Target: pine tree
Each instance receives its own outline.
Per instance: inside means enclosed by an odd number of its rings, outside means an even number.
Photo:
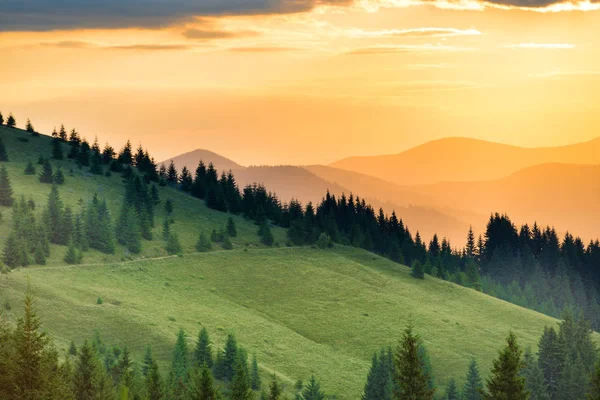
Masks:
[[[280,400],[282,393],[282,389],[279,384],[277,378],[275,374],[273,374],[271,382],[269,388],[269,392],[267,398],[267,400]]]
[[[164,397],[163,385],[161,376],[159,372],[158,366],[156,362],[152,361],[146,376],[146,383],[145,381],[147,400],[162,400]]]
[[[41,243],[38,243],[35,248],[34,256],[35,264],[40,265],[45,265],[46,263],[46,254],[44,249]]]
[[[269,227],[268,223],[265,221],[260,225],[260,227],[258,231],[258,236],[260,237],[261,243],[265,244],[267,246],[272,246],[274,243],[274,238]]]
[[[39,177],[39,181],[42,183],[46,183],[50,184],[53,183],[54,179],[52,166],[48,160],[45,160],[43,166],[42,171]]]
[[[73,377],[73,386],[76,400],[90,400],[103,399],[102,394],[106,392],[108,388],[107,381],[107,377],[96,355],[95,350],[91,344],[86,340],[80,349]]]
[[[300,400],[325,400],[325,394],[320,388],[320,384],[316,380],[315,376],[311,376],[311,378],[300,394],[299,397]]]
[[[73,340],[72,342],[71,340],[68,352],[69,355],[73,356],[77,356],[78,353],[77,348]]]
[[[258,391],[259,391],[262,385],[259,369],[256,357],[256,355],[253,355],[252,361],[251,380],[251,385],[253,390]]]
[[[24,171],[25,175],[35,175],[36,172],[35,167],[31,161],[29,161]]]
[[[120,164],[131,165],[133,162],[133,157],[132,146],[130,140],[128,140],[123,148],[120,152],[117,158]]]
[[[53,182],[58,185],[60,185],[64,184],[65,180],[64,175],[60,167],[59,167],[53,177]]]
[[[211,342],[207,330],[203,327],[200,332],[197,340],[195,349],[194,354],[196,366],[200,368],[205,365],[209,368],[212,368],[213,364],[213,360],[211,346]]]
[[[556,332],[553,327],[545,327],[539,342],[538,362],[543,373],[545,382],[548,388],[548,392],[551,397],[554,397],[558,388],[558,384],[565,360],[564,348]]]
[[[419,260],[415,260],[413,263],[412,267],[411,276],[418,279],[423,279],[425,278],[425,274],[423,265]]]
[[[12,186],[6,169],[4,165],[0,165],[0,205],[8,207],[12,206],[13,202],[14,202]]]
[[[63,150],[62,147],[61,140],[57,138],[56,138],[51,141],[52,150],[52,158],[56,160],[63,160],[64,156]]]
[[[196,370],[192,375],[188,391],[188,400],[216,400],[221,398],[219,391],[214,385],[214,382],[212,374],[209,368],[206,365],[201,368]]]
[[[152,201],[155,205],[161,204],[160,203],[160,197],[158,189],[156,185],[154,184],[152,184],[150,194]]]
[[[181,254],[182,252],[182,248],[177,234],[173,232],[169,234],[169,236],[165,245],[165,250],[166,250],[168,254],[173,255]]]
[[[521,360],[522,352],[518,344],[515,334],[511,332],[507,338],[507,345],[499,354],[498,358],[494,360],[490,378],[488,378],[486,384],[488,393],[484,393],[484,398],[490,400],[529,400],[530,394],[525,388],[525,378],[520,375],[523,365]]]
[[[145,352],[144,359],[142,365],[142,376],[147,377],[149,371],[154,360],[152,355],[152,351],[150,346],[148,345]]]
[[[550,400],[545,382],[543,373],[532,353],[531,348],[528,347],[525,352],[523,359],[524,367],[522,370],[522,375],[525,379],[525,389],[530,392],[530,400]]]
[[[14,128],[16,125],[16,121],[11,112],[7,120],[6,126],[10,128]]]
[[[229,237],[236,237],[237,235],[237,231],[235,223],[232,217],[229,217],[227,222],[227,226],[226,230]]]
[[[225,250],[232,250],[233,248],[233,244],[231,241],[231,240],[228,235],[224,235],[223,237],[222,244],[222,248]]]
[[[222,380],[230,381],[233,377],[235,372],[235,368],[238,357],[238,349],[237,342],[234,335],[230,333],[227,337],[226,343],[223,356],[223,371]]]
[[[4,124],[4,118],[1,112],[0,113],[0,126]]]
[[[483,383],[478,370],[477,362],[474,360],[472,360],[469,366],[465,381],[465,385],[463,389],[463,400],[482,400]]]
[[[239,357],[236,364],[234,369],[235,373],[234,374],[231,385],[231,400],[250,400],[254,398],[254,397],[250,383],[250,379],[248,376],[247,369],[244,365],[245,361],[240,357]]]
[[[165,202],[165,211],[169,217],[171,217],[173,213],[174,209],[173,201],[171,199],[167,199]]]
[[[574,399],[585,399],[587,391],[589,387],[589,377],[578,354],[575,358],[571,354],[567,354],[562,372],[558,382],[557,393],[556,397],[561,400]]]
[[[61,125],[58,136],[63,142],[66,142],[67,140],[67,133],[64,124],[61,124]]]
[[[414,334],[412,326],[409,325],[406,329],[395,353],[396,375],[397,390],[396,399],[403,400],[432,400],[436,390],[429,387],[430,375],[425,371],[421,357],[419,355],[419,349],[421,345],[421,340],[419,336]]]
[[[461,400],[461,397],[456,385],[456,382],[454,378],[451,378],[446,387],[444,400]]]
[[[166,178],[167,182],[172,185],[176,185],[179,181],[179,177],[178,172],[173,161],[171,161],[168,168]]]
[[[0,161],[3,162],[8,162],[9,160],[5,145],[4,144],[2,139],[0,136]]]
[[[142,247],[141,240],[142,238],[140,226],[140,219],[134,207],[128,205],[124,202],[119,219],[117,223],[116,232],[116,237],[118,242],[126,247],[128,251],[134,254],[140,254]]]
[[[600,400],[600,360],[596,365],[595,369],[591,377],[591,384],[587,394],[587,400]]]
[[[81,251],[76,248],[73,241],[72,240],[69,244],[67,251],[64,257],[64,261],[68,264],[70,265],[77,264],[81,263],[82,256]]]
[[[169,390],[170,398],[177,399],[184,399],[185,387],[187,384],[189,376],[188,363],[188,358],[187,337],[184,330],[180,329],[173,352],[172,362],[169,377]]]
[[[21,266],[25,266],[29,263],[23,259],[23,255],[24,256],[22,239],[18,238],[15,234],[11,232],[5,241],[2,260],[4,264],[11,268],[15,268]]]
[[[201,231],[197,242],[196,245],[196,250],[199,252],[207,252],[211,250],[212,249],[212,245],[210,241],[203,231]]]

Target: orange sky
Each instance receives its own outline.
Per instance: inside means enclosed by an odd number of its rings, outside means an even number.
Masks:
[[[346,156],[394,153],[438,137],[465,136],[525,146],[556,145],[588,140],[600,135],[600,13],[598,3],[561,4],[533,10],[473,1],[359,0],[352,4],[340,1],[287,14],[268,11],[264,15],[192,16],[157,27],[126,21],[117,27],[99,27],[74,20],[66,26],[53,26],[53,31],[20,26],[0,32],[0,109],[5,115],[12,110],[21,126],[29,116],[38,130],[48,131],[63,122],[92,140],[95,135],[119,148],[126,139],[146,145],[158,160],[195,148],[208,148],[244,164],[296,164],[327,163]],[[585,11],[557,11],[570,8],[589,9]]]

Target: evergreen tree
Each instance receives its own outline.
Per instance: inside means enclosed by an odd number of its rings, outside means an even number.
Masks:
[[[373,356],[371,368],[368,375],[366,384],[363,393],[362,400],[392,400],[394,393],[393,376],[394,378],[394,366],[393,355],[390,349],[386,350],[382,348],[379,357],[376,352]]]
[[[560,400],[574,399],[581,400],[585,400],[586,394],[589,387],[589,377],[578,354],[574,359],[569,353],[567,355],[558,383],[556,398]]]
[[[448,383],[446,387],[444,399],[447,400],[461,400],[461,397],[456,385],[456,382],[454,378],[451,378]]]
[[[165,248],[168,254],[173,255],[181,254],[182,252],[182,248],[177,234],[173,232],[169,234]]]
[[[325,394],[320,388],[320,384],[316,380],[314,376],[311,376],[311,378],[298,397],[299,397],[299,400],[325,400]]]
[[[181,185],[181,190],[185,192],[190,192],[192,187],[193,181],[193,180],[186,166],[184,166],[181,172],[181,176],[179,177],[179,181]]]
[[[522,370],[522,375],[525,379],[525,388],[530,394],[530,400],[550,400],[545,382],[543,373],[537,361],[535,360],[530,348],[527,348],[523,356],[524,367]]]
[[[265,244],[267,246],[272,246],[274,243],[274,238],[272,234],[268,224],[267,221],[263,221],[258,231],[258,236],[260,237],[261,243]]]
[[[62,147],[61,140],[57,138],[56,138],[51,141],[52,148],[52,158],[56,160],[63,160],[64,156]]]
[[[4,124],[4,118],[1,112],[0,113],[0,126]]]
[[[26,247],[21,238],[11,232],[5,241],[2,260],[4,264],[11,268],[15,268],[20,266],[24,266],[28,265],[27,255],[26,250],[24,251]]]
[[[126,247],[128,251],[134,254],[139,254],[142,249],[141,238],[142,238],[140,226],[140,219],[138,214],[134,207],[128,205],[124,202],[116,228],[116,237],[118,242]]]
[[[50,184],[53,183],[54,179],[53,171],[52,166],[48,160],[45,160],[43,166],[42,171],[39,177],[39,181],[42,183],[46,183]]]
[[[596,366],[591,378],[591,384],[587,394],[587,400],[600,400],[600,360]]]
[[[146,376],[145,386],[146,388],[146,395],[148,400],[162,400],[164,397],[164,392],[162,379],[156,362],[152,361]]]
[[[207,330],[203,327],[200,332],[197,340],[195,349],[194,354],[196,366],[200,368],[205,365],[209,368],[212,368],[213,364],[213,360],[211,346],[211,342]]]
[[[153,203],[156,205],[160,204],[160,197],[158,189],[156,185],[154,184],[152,184],[150,191],[150,195]]]
[[[35,248],[34,256],[35,264],[40,265],[45,265],[46,263],[46,253],[42,244],[38,243]]]
[[[419,260],[415,260],[413,263],[412,267],[411,276],[418,279],[423,279],[425,278],[425,274],[423,265]]]
[[[267,400],[280,400],[282,393],[282,389],[279,384],[277,378],[275,374],[274,373],[269,387],[269,394],[268,392]]]
[[[4,144],[2,139],[0,136],[0,161],[3,162],[8,162],[9,160],[5,145]]]
[[[71,341],[68,352],[69,355],[73,356],[77,356],[78,352],[77,353],[77,348],[74,342],[72,341]]]
[[[207,252],[211,250],[212,246],[211,242],[208,238],[203,231],[201,231],[197,242],[196,245],[196,250],[199,252]]]
[[[117,159],[120,164],[131,165],[133,161],[133,157],[132,148],[131,142],[128,140],[123,148],[119,154]]]
[[[188,400],[216,400],[221,398],[219,391],[214,385],[214,382],[212,374],[209,368],[205,364],[202,368],[196,369],[191,378],[188,390]]]
[[[64,124],[61,124],[61,125],[58,136],[63,142],[66,142],[67,140],[67,133]]]
[[[250,380],[246,366],[244,365],[245,361],[240,357],[239,357],[235,365],[234,374],[231,385],[231,400],[250,400],[254,398],[254,395],[250,384]]]
[[[463,391],[463,400],[482,400],[483,383],[478,370],[477,362],[474,360],[472,360],[469,366],[465,381],[465,385]]]
[[[222,248],[225,250],[231,250],[233,249],[233,245],[228,235],[224,235],[223,237],[222,244]]]
[[[166,178],[167,182],[172,185],[176,185],[179,181],[179,177],[178,172],[173,161],[171,161],[168,168]]]
[[[235,368],[238,357],[238,349],[237,342],[234,335],[230,333],[227,337],[226,343],[223,356],[223,373],[221,378],[224,380],[229,381],[232,379],[235,373]]]
[[[424,370],[424,366],[421,358],[419,355],[419,349],[421,345],[421,340],[419,336],[414,334],[412,326],[409,325],[406,329],[395,353],[396,375],[395,379],[397,386],[395,398],[401,400],[432,400],[436,389],[429,388],[429,374]]]
[[[523,352],[518,345],[516,337],[511,331],[507,339],[507,345],[499,354],[498,358],[494,360],[490,378],[488,378],[486,384],[488,393],[483,394],[485,399],[494,400],[529,400],[530,394],[525,387],[525,378],[521,376],[521,370],[523,366],[521,358]]]
[[[96,392],[101,382],[103,373],[102,368],[95,354],[93,347],[86,340],[79,351],[79,353],[75,368],[73,379],[73,384],[76,400],[94,400],[98,398]]]
[[[16,121],[11,112],[7,120],[6,126],[10,128],[14,128],[16,125]]]
[[[59,167],[53,177],[53,182],[58,185],[60,185],[64,184],[65,180],[64,175],[60,167]]]
[[[0,205],[8,207],[12,206],[13,202],[14,202],[12,186],[6,169],[4,165],[0,165]]]
[[[227,223],[226,232],[227,230],[227,235],[230,237],[236,237],[237,235],[237,231],[235,223],[232,217],[229,217]]]
[[[68,264],[70,265],[77,264],[81,263],[82,257],[81,251],[76,248],[73,241],[72,240],[69,244],[67,251],[64,257],[64,261]]]
[[[150,346],[147,346],[146,349],[143,362],[142,365],[142,375],[147,378],[148,372],[149,372],[151,367],[154,360],[152,355],[152,351]]]
[[[556,332],[553,327],[545,327],[539,343],[538,363],[543,373],[545,382],[548,388],[548,392],[551,397],[554,397],[557,391],[559,379],[562,371],[565,359],[564,348]]]
[[[35,167],[31,161],[29,161],[24,171],[25,175],[35,175],[36,172]]]
[[[167,199],[165,202],[165,211],[169,217],[173,217],[172,216],[174,209],[173,201],[171,199]]]
[[[173,353],[172,362],[169,374],[169,398],[174,399],[185,399],[185,389],[189,379],[188,358],[187,337],[184,330],[180,329],[174,349]]]
[[[261,381],[259,369],[256,357],[257,356],[253,355],[252,362],[251,378],[251,382],[252,390],[259,391],[261,387],[262,383]]]

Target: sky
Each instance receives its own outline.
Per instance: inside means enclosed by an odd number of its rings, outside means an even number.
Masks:
[[[245,165],[329,163],[348,156],[397,153],[430,140],[452,136],[463,136],[529,147],[561,145],[600,137],[600,2],[557,3],[548,0],[296,0],[4,0],[0,2],[0,113],[13,113],[21,127],[29,117],[38,131],[48,132],[63,122],[68,129],[75,128],[85,137],[121,147],[127,139],[147,147],[158,161],[198,148],[209,149]]]

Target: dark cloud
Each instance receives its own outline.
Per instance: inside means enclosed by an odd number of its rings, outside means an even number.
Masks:
[[[189,29],[183,32],[183,36],[189,39],[207,40],[218,39],[227,39],[245,37],[250,37],[259,35],[258,32],[249,30],[245,31],[214,30],[210,29]]]
[[[258,14],[293,13],[307,11],[320,4],[345,5],[349,4],[354,0],[0,0],[0,31],[42,31],[64,29],[91,28],[119,28],[134,27],[157,28],[192,19],[197,16],[212,16]]]

